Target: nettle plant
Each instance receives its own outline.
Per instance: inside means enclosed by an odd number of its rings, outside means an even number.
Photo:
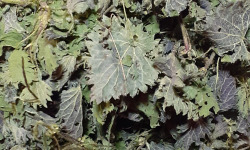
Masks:
[[[0,0],[0,131],[0,149],[22,150],[37,149],[60,149],[67,150],[71,149],[148,150],[155,149],[159,150],[176,149],[184,150],[193,149],[238,149],[245,150],[250,149],[250,51],[250,0],[245,0]]]

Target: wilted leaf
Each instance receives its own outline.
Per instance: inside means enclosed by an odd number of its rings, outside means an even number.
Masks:
[[[94,1],[92,0],[67,0],[67,8],[70,15],[72,15],[74,11],[78,13],[83,13],[89,8],[94,8]]]
[[[232,77],[228,71],[219,71],[218,79],[216,81],[216,75],[211,77],[208,83],[213,90],[214,95],[215,95],[219,105],[221,111],[226,111],[230,109],[235,108],[237,102],[236,95],[237,92],[236,87],[236,82],[234,77]]]
[[[18,22],[16,14],[16,10],[17,8],[15,7],[11,7],[13,8],[10,8],[8,12],[6,12],[3,16],[4,23],[5,25],[4,32],[7,33],[12,30],[14,29],[15,30],[19,33],[21,33],[25,31]]]
[[[157,73],[152,66],[152,62],[145,56],[147,52],[153,49],[157,43],[153,41],[153,36],[149,36],[148,33],[144,32],[142,24],[137,26],[132,25],[129,21],[123,28],[117,20],[117,19],[112,21],[112,28],[110,33],[107,33],[109,38],[108,43],[110,49],[105,48],[101,41],[102,35],[98,34],[99,31],[95,31],[89,34],[88,38],[92,40],[86,42],[88,48],[90,52],[91,56],[89,63],[91,67],[89,84],[93,84],[93,87],[91,89],[91,101],[95,100],[98,103],[109,101],[112,97],[117,100],[120,96],[129,94],[133,98],[139,91],[146,92],[148,88],[147,85],[152,86],[154,83],[154,81],[157,77]],[[126,61],[125,65],[121,62],[126,58],[131,58],[132,60],[128,61],[129,59]],[[104,32],[108,32],[107,30]]]
[[[250,93],[248,92],[249,90],[248,84],[249,82],[250,84],[250,79],[249,79],[248,83],[243,83],[241,87],[237,88],[238,100],[238,104],[237,102],[239,112],[241,112],[243,116],[247,117],[250,113]]]
[[[65,56],[60,60],[59,64],[61,64],[63,69],[63,75],[61,79],[57,81],[56,85],[56,89],[59,90],[60,90],[69,79],[72,73],[75,69],[76,62],[76,58],[73,56],[67,55]]]
[[[13,85],[7,84],[7,86],[6,84],[4,88],[5,90],[5,96],[4,100],[9,103],[12,103],[16,101],[17,95],[17,90]]]
[[[163,98],[164,98],[163,109],[164,111],[167,106],[173,106],[177,115],[178,114],[182,113],[184,115],[188,115],[188,119],[192,119],[196,120],[199,118],[198,113],[198,106],[194,104],[190,101],[187,101],[178,95],[175,90],[174,85],[174,80],[173,82],[170,78],[164,77],[160,82],[160,84],[156,92],[155,91],[155,95],[158,99]]]
[[[245,40],[245,36],[248,30],[250,23],[250,6],[246,4],[248,3],[245,1],[237,1],[239,2],[235,2],[233,5],[227,4],[230,5],[226,7],[224,6],[220,6],[214,16],[208,16],[206,21],[208,25],[207,33],[211,40],[213,40],[218,47],[219,47],[218,52],[220,56],[228,52],[233,52],[233,54],[229,57],[231,58],[231,62],[234,62],[239,59],[240,60],[250,60],[250,55],[244,42]]]
[[[52,45],[46,43],[45,39],[40,39],[38,43],[39,47],[38,58],[40,62],[42,67],[47,71],[49,75],[52,75],[52,73],[58,66],[57,62],[57,58],[56,55],[53,54],[53,49]]]
[[[180,139],[179,138],[175,144],[175,148],[180,148],[186,150],[188,150],[190,146],[192,143],[196,143],[196,145],[198,145],[202,143],[202,141],[201,139],[206,137],[204,136],[208,135],[208,136],[212,133],[210,132],[211,128],[211,121],[208,120],[207,124],[203,119],[201,119],[196,122],[194,122],[189,126],[185,126],[188,127],[188,131],[187,129],[180,131],[181,132],[185,131],[185,133]]]
[[[67,133],[74,138],[77,139],[80,137],[82,137],[83,131],[83,127],[82,123],[83,119],[82,100],[82,94],[81,87],[78,85],[77,87],[73,87],[67,90],[63,90],[61,96],[61,101],[60,108],[57,114],[57,117],[61,119],[63,121],[62,125],[66,130]]]
[[[173,16],[178,16],[180,12],[186,9],[188,2],[188,0],[165,0],[166,2],[165,10],[167,13],[167,15],[172,17]]]
[[[202,87],[194,86],[185,86],[183,89],[185,96],[190,100],[195,99],[195,103],[199,106],[198,112],[199,110],[199,116],[202,117],[206,117],[210,115],[210,109],[214,108],[213,109],[216,114],[219,110],[219,107],[217,102],[212,92],[210,87],[206,86]]]
[[[3,129],[3,134],[8,134],[8,132],[11,132],[13,137],[14,137],[14,139],[16,143],[22,145],[20,144],[24,144],[28,141],[28,137],[27,137],[30,133],[30,132],[21,127],[18,126],[16,122],[12,120],[7,120],[6,118]]]
[[[28,53],[27,55],[24,51],[18,50],[16,50],[12,52],[8,60],[9,62],[9,74],[11,79],[15,86],[16,88],[18,83],[22,83],[23,85],[27,85],[26,84],[24,80],[23,70],[23,68],[25,72],[28,84],[32,83],[31,82],[36,80],[36,74],[33,68],[35,67],[33,64],[29,62],[29,60]],[[24,59],[24,68],[22,62]]]
[[[149,102],[146,104],[141,103],[138,107],[139,110],[141,111],[149,118],[150,122],[150,127],[153,128],[157,127],[159,125],[158,121],[159,119],[159,114],[155,106],[152,102]]]
[[[96,102],[94,102],[93,109],[93,114],[96,119],[98,122],[99,123],[103,125],[104,124],[108,114],[115,109],[115,108],[113,104],[108,102],[106,103],[96,104]]]
[[[50,97],[52,94],[52,90],[50,86],[46,83],[44,81],[40,80],[39,82],[35,82],[30,88],[31,90],[37,97],[38,102],[33,103],[33,105],[36,109],[37,105],[44,105],[42,106],[47,107],[47,101],[52,101],[51,97]],[[32,100],[36,100],[36,97],[31,93],[30,92],[26,87],[22,92],[20,96],[20,99],[26,101]]]
[[[170,144],[168,143],[164,144],[166,143],[162,144],[160,143],[156,143],[152,141],[151,141],[149,145],[148,143],[148,148],[149,146],[150,150],[172,150],[175,148]]]

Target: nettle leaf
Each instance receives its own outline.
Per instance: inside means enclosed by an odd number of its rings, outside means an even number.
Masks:
[[[62,125],[66,130],[69,135],[76,139],[82,137],[83,131],[83,125],[82,123],[83,119],[82,100],[82,91],[80,85],[76,86],[78,87],[72,87],[67,90],[63,90],[61,96],[61,101],[60,108],[56,116],[63,121]]]
[[[35,109],[37,106],[38,105],[42,105],[47,108],[47,101],[52,101],[51,97],[52,95],[52,90],[50,86],[45,82],[41,80],[38,81],[40,82],[36,82],[31,86],[30,87],[31,90],[37,97],[38,102],[35,102],[32,104]],[[27,88],[25,88],[22,92],[20,96],[20,99],[25,101],[28,100],[36,100],[36,97],[33,96]]]
[[[167,12],[167,16],[177,16],[179,15],[181,11],[185,10],[188,4],[188,0],[165,0],[166,2],[165,11]]]
[[[105,122],[108,114],[114,110],[115,108],[113,104],[108,102],[106,103],[102,103],[98,105],[97,105],[95,101],[93,104],[93,114],[97,121],[99,123],[103,125],[104,125]]]
[[[24,85],[26,85],[24,80],[23,69],[22,62],[22,58],[24,61],[24,69],[26,76],[28,84],[29,84],[37,79],[37,77],[33,68],[36,67],[31,63],[29,61],[28,53],[27,55],[24,51],[18,50],[16,50],[12,52],[8,60],[9,64],[9,74],[11,79],[14,84],[14,85],[17,89],[17,84],[20,83],[21,83]]]
[[[188,116],[188,119],[192,119],[196,120],[199,118],[197,109],[198,109],[197,105],[196,105],[190,101],[186,101],[186,100],[179,96],[175,89],[174,85],[174,81],[173,81],[169,78],[166,77],[160,80],[160,84],[156,92],[155,91],[155,95],[158,99],[163,98],[164,98],[163,109],[164,111],[166,107],[173,106],[177,115],[181,113]]]
[[[237,89],[238,95],[237,93],[238,97],[238,104],[237,102],[239,113],[240,111],[242,115],[246,117],[250,114],[250,93],[248,91],[250,90],[248,86],[250,83],[250,79],[247,79],[249,80],[245,83],[244,83],[239,87]]]
[[[94,1],[92,0],[67,0],[67,8],[70,15],[73,15],[73,12],[82,13],[83,13],[89,8],[94,8]]]
[[[245,1],[239,1],[232,4],[234,5],[229,5],[228,7],[220,6],[214,16],[206,16],[207,20],[206,20],[208,27],[207,31],[206,31],[211,40],[215,42],[216,46],[219,46],[218,53],[221,57],[222,55],[229,52],[233,52],[233,53],[230,57],[230,62],[234,62],[239,59],[240,60],[250,60],[250,55],[244,42],[245,40],[245,36],[249,27],[250,23],[250,6],[246,4],[248,3]]]
[[[155,103],[149,102],[146,104],[140,103],[142,104],[138,105],[138,109],[141,111],[149,118],[150,122],[150,127],[152,128],[154,128],[160,125],[159,124],[158,122],[160,117],[155,105],[153,104]]]
[[[75,69],[76,63],[76,59],[75,57],[70,55],[67,55],[63,57],[59,62],[60,65],[61,63],[63,70],[63,77],[59,80],[57,82],[56,89],[59,90],[62,88],[69,79],[72,73]]]
[[[9,103],[12,103],[16,101],[17,95],[17,87],[16,89],[13,85],[9,84],[5,84],[4,87],[5,96],[4,100]]]
[[[4,32],[7,33],[12,30],[14,29],[15,30],[19,33],[21,33],[25,31],[22,27],[18,22],[16,14],[16,9],[18,8],[14,7],[11,7],[13,8],[10,8],[8,12],[6,12],[3,16],[4,23],[5,25]]]
[[[178,90],[176,89],[184,87],[185,85],[182,80],[186,77],[184,70],[181,65],[181,64],[174,54],[175,53],[171,53],[165,58],[160,58],[155,60],[158,60],[154,63],[154,67],[158,69],[166,75],[165,77],[159,80],[159,84],[158,88],[155,93],[155,94],[158,99],[163,98],[164,98],[163,109],[164,111],[167,106],[173,106],[177,114],[183,113],[183,115],[188,115],[188,119],[192,119],[196,120],[200,117],[198,117],[197,105],[196,105],[190,101],[186,100],[178,94]]]
[[[49,75],[52,75],[52,73],[58,66],[57,62],[57,58],[56,55],[53,54],[53,46],[49,44],[47,44],[45,40],[47,39],[40,39],[38,43],[39,49],[38,55],[38,59],[43,69],[46,70]]]
[[[18,125],[14,120],[10,119],[5,119],[5,122],[3,128],[3,132],[2,130],[4,136],[8,135],[9,131],[12,135],[12,136],[17,144],[21,145],[26,143],[29,140],[27,136],[31,134],[29,130],[28,132],[27,130],[23,128],[18,126]]]
[[[216,75],[211,77],[208,82],[209,86],[213,89],[214,96],[215,95],[219,105],[221,111],[226,111],[230,109],[235,108],[237,101],[236,92],[237,94],[236,86],[236,82],[234,77],[232,77],[228,71],[219,71],[218,79],[216,81]]]
[[[210,109],[213,108],[213,109],[216,114],[219,110],[219,107],[217,102],[214,96],[210,87],[206,86],[202,87],[192,86],[186,86],[183,88],[184,94],[189,100],[195,99],[195,103],[199,106],[199,116],[202,117],[206,117],[210,115]]]
[[[179,138],[175,144],[175,148],[180,148],[186,150],[188,150],[192,143],[194,143],[197,145],[203,144],[201,139],[205,138],[206,134],[208,137],[211,133],[211,130],[212,126],[211,119],[208,119],[207,122],[203,119],[201,119],[196,122],[192,122],[187,125],[187,124],[180,126],[177,127],[177,129],[181,129],[177,132],[181,133],[185,133],[184,135]]]
[[[116,17],[112,22],[111,32],[104,28],[96,27],[95,31],[91,32],[88,36],[89,39],[86,44],[91,56],[89,59],[89,64],[91,67],[88,84],[94,85],[91,89],[91,99],[92,101],[96,100],[97,104],[108,101],[112,98],[117,99],[121,96],[124,96],[128,94],[133,98],[139,91],[146,92],[148,88],[147,85],[151,86],[154,85],[154,82],[158,75],[157,71],[152,67],[152,61],[146,57],[146,53],[150,52],[155,46],[158,42],[154,42],[154,37],[143,31],[143,26],[142,24],[135,26],[128,21],[123,28]],[[108,47],[104,46],[102,39],[104,39],[105,33],[108,38],[107,45],[108,43]],[[100,30],[105,30],[103,36]]]
[[[4,46],[10,46],[14,48],[17,48],[19,42],[21,42],[22,38],[22,34],[19,33],[15,31],[11,31],[7,33],[4,33],[4,26],[2,22],[0,22],[0,57],[2,54],[2,50]]]

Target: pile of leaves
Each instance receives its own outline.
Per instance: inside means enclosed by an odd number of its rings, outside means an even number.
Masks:
[[[0,0],[0,140],[0,149],[22,150],[37,149],[58,149],[69,150],[94,149],[98,150],[115,149],[141,150],[204,149],[208,150],[217,149],[238,149],[245,150],[250,149],[250,32],[250,0],[244,0]]]

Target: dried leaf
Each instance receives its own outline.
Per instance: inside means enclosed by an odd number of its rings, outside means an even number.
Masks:
[[[77,87],[73,87],[67,90],[63,90],[61,96],[61,101],[60,108],[56,116],[62,120],[63,121],[62,125],[66,130],[67,133],[74,138],[77,139],[81,137],[82,137],[83,131],[83,127],[82,120],[83,122],[82,98],[82,94],[81,87],[78,85]]]
[[[245,37],[246,34],[250,25],[250,6],[246,4],[248,3],[245,1],[238,1],[226,7],[222,6],[219,7],[214,16],[208,16],[206,21],[208,26],[207,32],[210,39],[214,41],[217,47],[218,46],[219,47],[218,52],[218,53],[221,57],[222,55],[228,52],[233,52],[233,54],[229,57],[231,58],[231,62],[235,62],[237,60],[250,60],[250,54],[248,51],[244,41]]]

